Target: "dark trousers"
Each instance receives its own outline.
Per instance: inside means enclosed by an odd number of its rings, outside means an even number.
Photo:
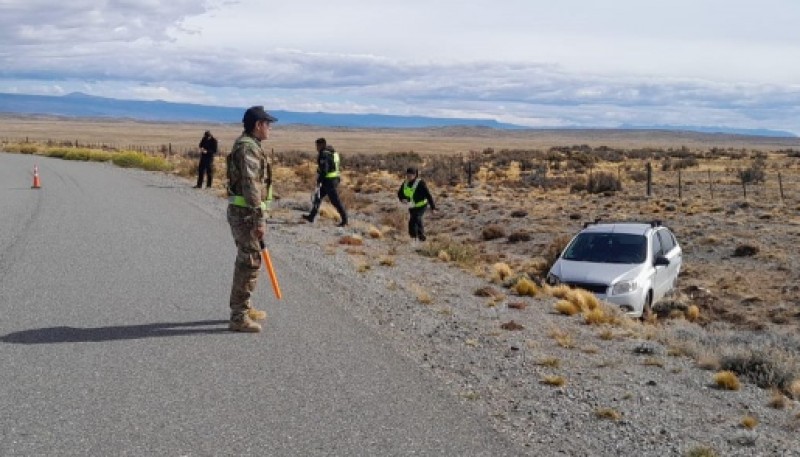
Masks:
[[[408,231],[411,238],[416,238],[421,241],[425,241],[426,239],[424,232],[423,220],[423,216],[426,210],[427,206],[417,208],[409,208],[409,212],[410,216],[408,226]]]
[[[339,213],[342,223],[346,224],[348,220],[346,211],[339,197],[337,189],[340,180],[337,178],[333,179],[323,179],[321,183],[319,191],[312,204],[312,208],[309,214],[309,217],[312,221],[316,216],[319,210],[322,200],[327,196],[329,200]]]
[[[214,167],[213,166],[214,158],[213,154],[206,153],[201,155],[199,164],[198,171],[197,187],[202,187],[203,179],[205,175],[206,179],[206,187],[211,187],[212,184]]]

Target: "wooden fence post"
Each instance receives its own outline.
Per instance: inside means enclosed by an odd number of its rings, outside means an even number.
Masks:
[[[713,201],[714,197],[713,182],[711,171],[710,169],[707,170],[708,174],[709,186],[710,192],[710,196]]]
[[[647,162],[646,167],[647,175],[646,194],[649,198],[652,194],[652,166],[651,162]]]
[[[783,202],[785,198],[784,196],[784,192],[782,182],[782,177],[780,172],[779,171],[778,176],[779,188],[781,201]]]
[[[678,185],[679,199],[683,200],[682,199],[682,175],[680,167],[678,170]]]

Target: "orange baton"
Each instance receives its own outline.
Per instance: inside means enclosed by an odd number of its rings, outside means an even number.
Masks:
[[[275,295],[278,300],[282,299],[282,295],[278,281],[272,264],[270,255],[268,250],[263,240],[260,241],[261,251],[261,255],[265,265],[265,268],[270,278],[273,290]]]

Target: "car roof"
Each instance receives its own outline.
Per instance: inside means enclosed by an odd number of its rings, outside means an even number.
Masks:
[[[647,231],[653,228],[651,224],[647,223],[636,223],[621,222],[617,223],[600,223],[588,225],[581,233],[617,233],[628,234],[645,235]]]

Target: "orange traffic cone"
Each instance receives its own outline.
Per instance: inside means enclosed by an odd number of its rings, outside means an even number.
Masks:
[[[41,187],[40,183],[40,179],[38,171],[38,166],[34,164],[33,179],[33,183],[32,187],[33,189],[37,189]]]

